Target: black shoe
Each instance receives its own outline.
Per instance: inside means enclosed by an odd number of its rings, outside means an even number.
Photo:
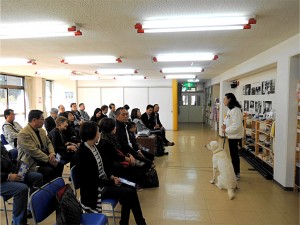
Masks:
[[[27,210],[27,218],[32,218],[32,214],[30,210]]]
[[[164,152],[164,155],[168,155],[170,153],[168,152]]]

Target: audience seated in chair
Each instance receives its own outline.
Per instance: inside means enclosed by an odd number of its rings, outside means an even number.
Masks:
[[[91,121],[96,122],[99,127],[100,120],[105,117],[102,113],[102,110],[100,108],[96,108],[94,111],[94,113],[92,117],[91,116]]]
[[[120,186],[120,179],[112,174],[110,173],[106,174],[100,154],[95,145],[99,141],[100,135],[97,124],[91,121],[83,123],[80,128],[80,135],[83,142],[80,146],[77,152],[77,158],[78,173],[81,184],[80,195],[81,193],[81,202],[83,205],[85,210],[97,212],[102,212],[101,203],[101,198],[118,198],[122,206],[120,225],[129,225],[130,210],[132,210],[136,223],[137,224],[142,225],[146,224],[145,220],[143,216],[138,197],[135,188]]]
[[[79,106],[79,110],[80,108],[79,112],[81,117],[81,120],[85,121],[89,121],[90,120],[90,116],[88,114],[85,110],[85,106],[84,103],[80,103]]]
[[[29,166],[29,171],[38,172],[43,174],[44,181],[48,182],[49,181],[61,176],[63,171],[63,165],[57,162],[55,156],[55,152],[52,144],[45,131],[42,127],[44,122],[43,112],[39,110],[30,110],[28,117],[28,125],[21,130],[18,136],[18,146],[17,144],[18,152],[18,160],[19,160],[25,163]]]
[[[70,104],[71,112],[72,112],[74,117],[74,121],[75,129],[79,132],[80,125],[84,122],[82,118],[81,117],[80,113],[77,109],[77,105],[76,103],[72,103]]]
[[[17,146],[17,138],[18,134],[22,128],[20,124],[19,123],[14,121],[15,119],[15,117],[14,110],[10,109],[6,109],[4,112],[5,121],[2,127],[3,134],[6,140],[11,146],[12,148],[16,148]]]
[[[112,104],[109,104],[109,107],[110,111],[108,117],[114,119],[115,121],[116,117],[115,112],[116,112],[116,108],[114,103],[110,103]]]
[[[74,166],[75,154],[79,145],[71,142],[68,142],[63,132],[64,131],[66,130],[68,126],[68,119],[62,116],[60,116],[56,119],[55,124],[56,122],[56,128],[53,129],[48,135],[51,141],[55,151],[56,155],[59,154],[61,160],[65,162],[66,163],[70,162],[72,168]]]
[[[106,105],[102,105],[101,107],[102,113],[104,117],[108,117],[107,114],[108,110],[108,106]]]
[[[81,143],[81,139],[80,139],[78,130],[76,130],[74,123],[75,118],[72,112],[71,111],[67,111],[63,113],[60,115],[68,119],[68,125],[67,129],[63,131],[64,134],[68,142],[77,143]]]
[[[62,116],[60,114],[65,112],[65,108],[64,105],[59,105],[58,108],[58,116]]]
[[[34,172],[28,172],[25,176],[24,181],[22,181],[22,177],[18,174],[18,167],[16,162],[12,161],[10,157],[8,152],[1,143],[1,162],[0,166],[1,174],[1,185],[0,187],[1,195],[6,199],[13,197],[13,204],[12,221],[14,225],[27,225],[27,217],[28,211],[27,213],[28,203],[28,190],[30,189],[31,194],[34,190],[33,186],[41,186],[43,178],[42,174]]]
[[[101,135],[100,143],[96,146],[99,150],[102,160],[103,160],[104,170],[117,176],[125,178],[136,183],[138,183],[141,179],[141,175],[139,167],[134,167],[135,163],[135,159],[132,155],[128,154],[129,155],[124,155],[120,150],[121,146],[117,139],[115,134],[116,130],[115,120],[110,118],[103,118],[100,123]]]
[[[50,116],[45,119],[44,126],[48,134],[56,127],[55,121],[57,117],[58,113],[58,110],[55,108],[51,108],[50,112]]]
[[[157,130],[161,131],[161,134],[162,140],[165,146],[173,146],[174,144],[174,143],[167,140],[165,134],[165,129],[162,127],[161,129],[159,126],[156,122],[155,119],[155,114],[153,113],[154,107],[153,105],[147,105],[145,113],[141,115],[141,119],[147,128],[151,130]]]

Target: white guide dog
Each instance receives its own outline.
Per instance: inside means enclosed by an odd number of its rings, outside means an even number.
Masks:
[[[230,200],[234,198],[235,194],[234,193],[234,189],[239,188],[238,185],[234,171],[233,166],[226,153],[219,145],[220,144],[216,141],[212,141],[208,144],[204,146],[208,149],[212,151],[213,155],[212,159],[213,167],[213,179],[209,182],[213,184],[215,184],[220,189],[226,189],[228,193],[229,197]],[[217,178],[216,176],[216,172],[218,168],[220,174]]]

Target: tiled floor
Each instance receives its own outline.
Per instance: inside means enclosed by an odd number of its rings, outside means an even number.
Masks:
[[[248,170],[251,166],[241,158],[241,179],[239,183],[240,189],[236,191],[236,198],[229,201],[226,191],[217,190],[217,187],[209,183],[212,175],[211,162],[211,153],[204,148],[205,144],[212,140],[221,140],[216,133],[205,126],[200,124],[180,124],[179,131],[167,131],[168,138],[177,144],[173,147],[168,147],[169,155],[157,158],[156,163],[160,181],[160,188],[145,189],[139,193],[140,202],[148,225],[206,225],[210,224],[219,225],[229,224],[236,225],[294,225],[299,224],[299,194],[294,192],[288,192],[283,190],[276,184],[272,181],[267,180],[256,171]],[[54,224],[56,214],[52,214],[45,222],[41,223],[47,225]],[[1,224],[6,224],[2,213],[1,213]],[[132,215],[130,224],[135,224]],[[31,219],[28,224],[33,224]],[[226,145],[225,150],[229,149]],[[109,224],[113,224],[111,220]]]

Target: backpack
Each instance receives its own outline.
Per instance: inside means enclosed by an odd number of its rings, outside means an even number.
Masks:
[[[56,197],[56,224],[59,225],[80,225],[81,217],[82,213],[83,213],[81,205],[78,201],[70,185],[68,184],[67,184],[57,192]]]

